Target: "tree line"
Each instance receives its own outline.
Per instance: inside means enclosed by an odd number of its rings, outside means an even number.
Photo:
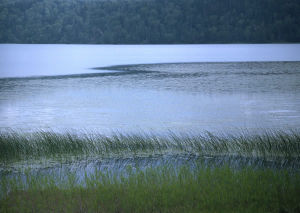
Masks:
[[[299,0],[0,0],[0,43],[55,43],[116,44],[132,44],[189,43],[261,43],[284,42],[300,42],[300,4]]]

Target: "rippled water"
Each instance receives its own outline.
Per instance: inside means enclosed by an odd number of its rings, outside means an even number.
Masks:
[[[126,46],[108,45],[3,45],[0,48],[0,69],[0,129],[4,130],[9,128],[33,131],[40,129],[60,131],[82,129],[107,133],[113,131],[130,132],[145,131],[164,132],[170,130],[178,132],[184,131],[195,132],[206,130],[215,131],[234,131],[238,129],[246,129],[250,130],[298,128],[300,124],[300,61],[297,53],[300,49],[300,45],[159,45]],[[118,66],[102,67],[108,65],[122,65]],[[122,66],[131,63],[138,65]],[[87,69],[95,67],[101,69]]]

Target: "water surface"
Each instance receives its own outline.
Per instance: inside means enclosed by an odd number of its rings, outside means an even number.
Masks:
[[[113,131],[130,132],[144,131],[165,132],[170,130],[178,132],[218,131],[235,131],[241,129],[253,130],[298,128],[300,124],[300,63],[299,44],[275,44],[273,45],[0,45],[0,130],[11,128],[26,131],[34,131],[38,129],[61,131],[82,129],[106,133]],[[123,64],[135,64],[127,66]]]

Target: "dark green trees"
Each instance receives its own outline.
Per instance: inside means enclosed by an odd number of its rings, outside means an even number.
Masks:
[[[0,43],[120,43],[124,44],[135,43],[141,44],[146,43],[225,43],[300,42],[300,5],[299,0],[0,0]]]

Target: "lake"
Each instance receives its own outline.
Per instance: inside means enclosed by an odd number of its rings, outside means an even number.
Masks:
[[[283,129],[294,129],[300,127],[300,44],[243,44],[221,45],[40,45],[18,44],[0,44],[0,130],[4,131],[10,129],[26,131],[46,130],[61,131],[95,131],[106,134],[115,131],[127,133],[145,131],[164,133],[170,131],[178,132],[227,131],[245,130],[252,131]]]

